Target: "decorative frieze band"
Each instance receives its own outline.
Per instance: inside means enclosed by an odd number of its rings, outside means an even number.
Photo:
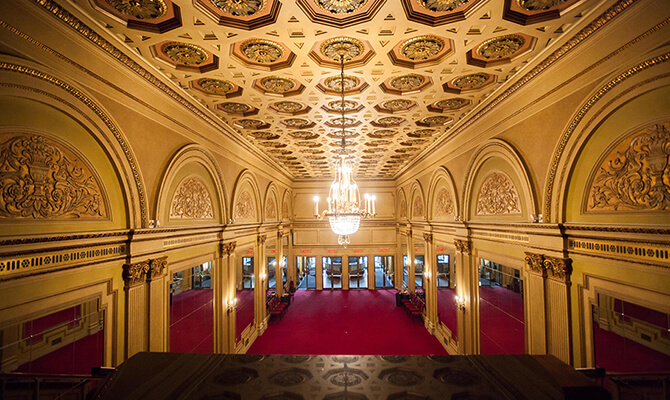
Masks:
[[[229,256],[234,253],[236,246],[236,241],[231,241],[233,242],[222,243],[221,246],[221,255],[225,255]]]
[[[471,252],[471,245],[470,241],[464,240],[460,240],[456,239],[455,241],[454,239],[454,245],[457,253],[470,254]]]
[[[164,274],[167,266],[167,255],[156,259],[152,259],[135,263],[123,265],[123,274],[122,274],[126,288],[133,287],[152,280],[159,277]]]

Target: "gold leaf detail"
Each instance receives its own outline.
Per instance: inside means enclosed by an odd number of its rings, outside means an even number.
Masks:
[[[520,202],[517,190],[510,178],[506,174],[499,172],[493,172],[487,177],[482,185],[478,196],[476,212],[477,215],[521,214]]]
[[[210,219],[214,218],[213,205],[210,195],[204,183],[196,178],[193,177],[182,180],[175,191],[171,204],[170,211],[170,218],[181,219]]]

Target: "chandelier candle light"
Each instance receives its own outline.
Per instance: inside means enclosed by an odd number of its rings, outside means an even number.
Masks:
[[[340,106],[342,115],[342,151],[339,157],[335,179],[331,185],[328,199],[328,209],[319,214],[319,196],[314,196],[315,208],[315,217],[320,220],[327,216],[332,230],[338,237],[338,243],[345,246],[351,242],[349,236],[357,232],[362,218],[367,218],[376,215],[375,203],[377,196],[365,194],[363,198],[365,202],[361,209],[361,199],[358,187],[354,180],[350,161],[347,157],[345,149],[346,143],[345,121],[344,70],[344,58],[347,50],[343,48],[339,51],[341,71],[341,102]]]

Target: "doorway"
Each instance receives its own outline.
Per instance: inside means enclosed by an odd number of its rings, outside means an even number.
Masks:
[[[349,289],[364,289],[368,288],[368,256],[349,256],[348,259],[349,285]]]
[[[316,257],[297,257],[297,263],[304,272],[304,276],[299,285],[297,289],[307,289],[312,290],[316,289]]]
[[[340,256],[338,257],[322,257],[323,273],[323,289],[342,289],[342,257]]]
[[[394,288],[394,269],[393,256],[374,256],[375,278],[375,288]]]

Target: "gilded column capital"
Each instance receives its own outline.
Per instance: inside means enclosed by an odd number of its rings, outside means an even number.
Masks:
[[[233,242],[221,243],[220,248],[221,255],[225,254],[225,255],[229,256],[235,251],[236,245],[236,241],[231,241]]]
[[[257,238],[257,243],[259,246],[263,246],[265,244],[267,237],[266,235],[259,235]]]
[[[147,281],[149,282],[154,279],[160,277],[166,273],[167,261],[167,256],[166,256],[155,259],[149,260],[149,269],[147,273]]]
[[[471,242],[467,240],[463,240],[455,239],[454,244],[456,251],[465,254],[470,254],[471,252]]]
[[[143,261],[136,263],[123,265],[123,271],[122,275],[124,280],[125,285],[127,288],[135,286],[145,282],[147,278],[147,274],[150,269],[149,261]]]
[[[525,252],[525,259],[524,257],[526,267],[533,272],[546,276],[546,269],[544,265],[544,257],[542,254],[538,254],[527,252]]]
[[[559,280],[566,282],[570,282],[570,277],[572,272],[571,259],[569,258],[558,258],[547,256],[545,256],[543,263],[549,277],[554,279]]]
[[[433,243],[433,234],[431,233],[423,233],[424,241],[431,244]]]

